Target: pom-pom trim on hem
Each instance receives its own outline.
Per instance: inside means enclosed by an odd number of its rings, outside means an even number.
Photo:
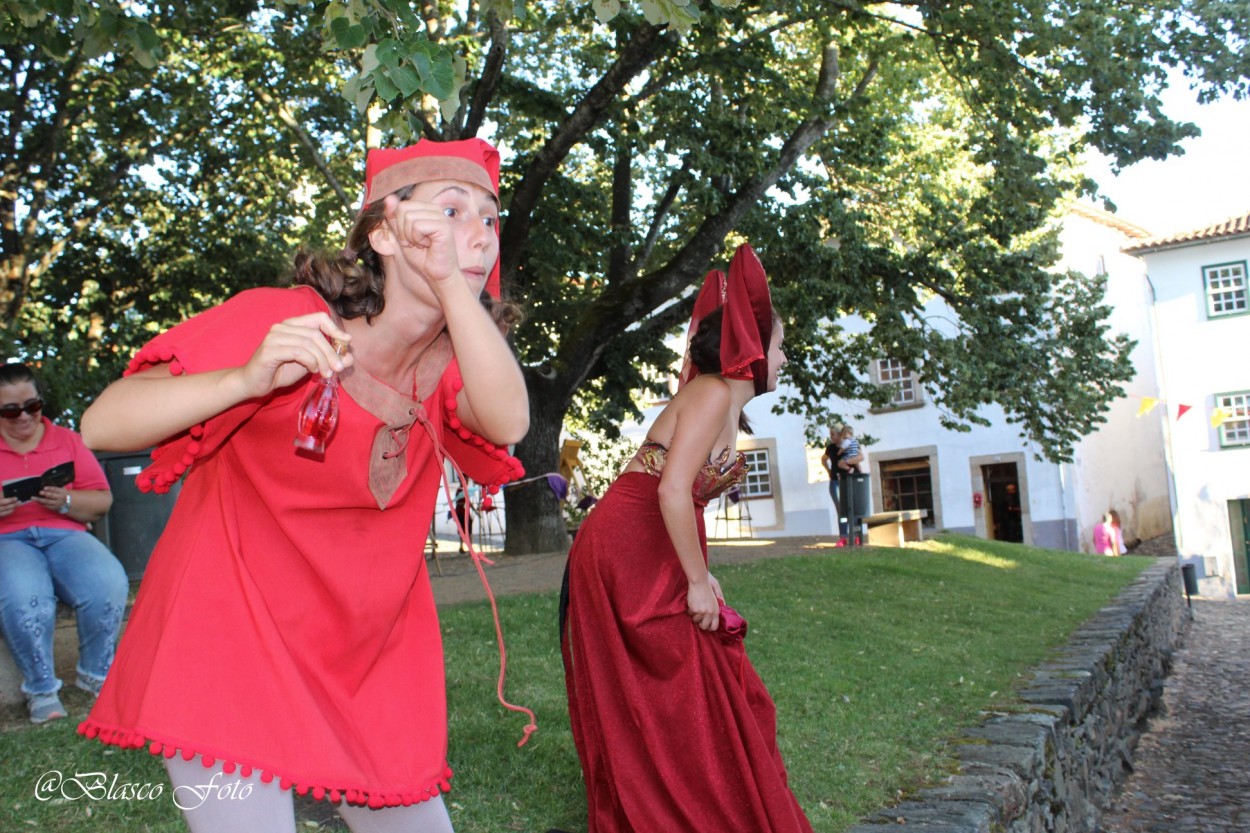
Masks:
[[[143,732],[107,727],[88,719],[81,722],[77,728],[78,734],[105,744],[126,749],[145,749],[153,756],[172,758],[176,755],[189,762],[198,757],[205,768],[211,768],[220,763],[225,774],[230,775],[236,772],[245,779],[257,774],[264,784],[277,780],[281,789],[294,792],[301,796],[310,795],[316,800],[326,800],[333,804],[344,802],[373,809],[417,804],[450,792],[453,770],[444,762],[443,775],[421,790],[377,790],[360,785],[318,783],[276,772],[255,762],[245,762],[220,755],[188,749],[184,743],[159,740]]]

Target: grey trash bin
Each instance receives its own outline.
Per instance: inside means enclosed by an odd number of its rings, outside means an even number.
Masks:
[[[840,494],[842,505],[840,509],[843,517],[850,517],[863,518],[871,513],[871,475],[860,473],[850,473],[841,475],[840,486]]]
[[[1183,564],[1181,568],[1182,573],[1184,589],[1186,596],[1199,595],[1199,588],[1195,564]]]
[[[840,503],[839,512],[849,533],[847,543],[853,546],[863,543],[862,519],[871,513],[871,475],[856,472],[854,473],[843,473],[840,477]]]
[[[129,580],[136,581],[142,577],[152,551],[172,511],[181,483],[175,483],[169,492],[162,494],[141,492],[135,484],[135,477],[152,462],[148,451],[96,454],[103,468],[113,495],[113,503],[108,513],[93,525],[93,532],[117,557],[125,569]]]

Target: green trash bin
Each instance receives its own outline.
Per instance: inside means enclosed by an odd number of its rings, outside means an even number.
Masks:
[[[117,557],[125,569],[129,580],[136,581],[142,578],[149,558],[171,514],[181,483],[176,482],[166,494],[140,492],[135,482],[136,476],[152,462],[149,451],[97,454],[113,495],[113,502],[107,514],[93,525],[93,532]]]

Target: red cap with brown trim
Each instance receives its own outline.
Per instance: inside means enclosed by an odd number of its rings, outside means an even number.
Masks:
[[[478,138],[464,140],[444,142],[422,139],[417,144],[403,148],[382,148],[370,150],[367,156],[363,208],[407,186],[435,180],[453,180],[477,185],[491,193],[498,203],[500,154],[492,145]],[[498,260],[487,280],[486,290],[492,298],[500,298],[500,277]]]

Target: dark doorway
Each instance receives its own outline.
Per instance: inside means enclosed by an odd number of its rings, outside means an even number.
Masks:
[[[986,512],[987,536],[995,540],[1019,543],[1023,541],[1022,505],[1017,467],[1015,463],[1001,463],[982,466],[982,472],[987,503]]]
[[[1240,594],[1250,593],[1250,499],[1239,499],[1228,502],[1233,555],[1236,592]]]

